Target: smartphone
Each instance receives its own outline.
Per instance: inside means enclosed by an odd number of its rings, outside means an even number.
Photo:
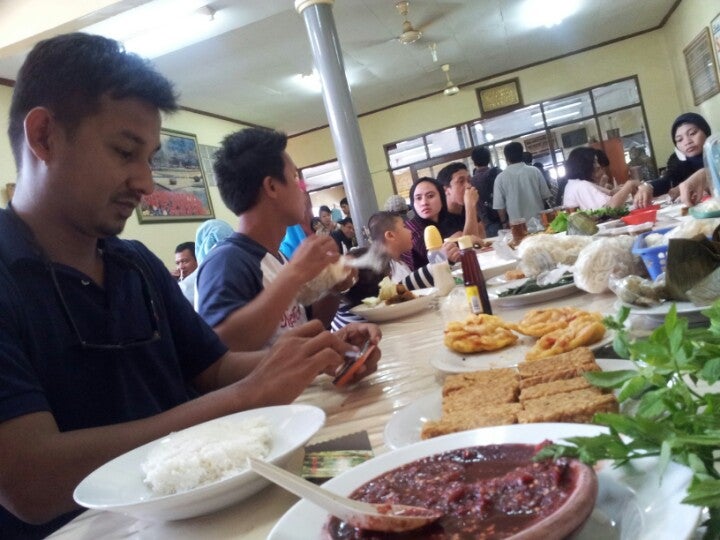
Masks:
[[[375,350],[376,346],[367,340],[359,352],[356,358],[347,359],[340,371],[333,380],[333,384],[334,384],[340,387],[344,386],[351,380],[353,376],[365,362],[371,353]]]

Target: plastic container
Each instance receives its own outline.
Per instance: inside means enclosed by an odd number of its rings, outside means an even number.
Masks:
[[[636,225],[649,222],[655,223],[657,216],[658,207],[655,206],[651,207],[633,210],[627,215],[620,218],[626,225]]]
[[[448,261],[447,257],[442,250],[443,242],[442,237],[437,227],[433,225],[429,225],[424,230],[424,241],[427,252],[428,262],[430,264],[434,264]]]
[[[651,278],[655,280],[660,274],[664,272],[666,267],[668,246],[664,245],[651,247],[646,247],[645,242],[645,237],[652,233],[664,234],[672,229],[670,228],[660,229],[656,231],[649,231],[638,236],[635,241],[632,248],[632,253],[641,257],[646,267]]]

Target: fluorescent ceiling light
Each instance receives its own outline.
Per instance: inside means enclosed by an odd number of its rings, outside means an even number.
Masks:
[[[219,14],[207,5],[209,0],[156,0],[126,11],[95,24],[82,29],[83,32],[102,35],[122,42],[127,50],[148,58],[155,58],[204,40],[219,33],[218,18]]]
[[[315,69],[311,73],[307,74],[298,74],[293,77],[295,83],[305,89],[314,92],[322,92],[322,84],[319,75]]]
[[[521,12],[526,28],[533,28],[542,26],[549,28],[561,24],[563,20],[569,17],[579,10],[580,0],[553,0],[550,2],[547,0],[526,0],[521,7]]]

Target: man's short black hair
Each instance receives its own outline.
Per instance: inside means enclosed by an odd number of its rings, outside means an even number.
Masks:
[[[458,171],[463,170],[467,170],[467,166],[461,162],[454,162],[442,168],[439,172],[437,176],[437,182],[444,187],[448,187],[450,185],[453,175]]]
[[[474,148],[471,154],[471,158],[473,162],[476,167],[485,167],[489,165],[491,160],[491,156],[490,152],[488,148],[484,146],[480,146],[475,148]]]
[[[120,42],[100,36],[81,33],[72,33],[58,36],[38,42],[28,55],[20,70],[15,84],[10,108],[8,133],[17,168],[21,167],[21,149],[24,138],[24,121],[29,111],[36,107],[47,107],[71,137],[83,119],[99,112],[101,98],[106,95],[113,99],[137,98],[147,102],[165,112],[175,111],[177,107],[177,97],[171,83],[147,61],[135,54],[126,52]]]
[[[530,165],[532,164],[533,156],[532,152],[524,151],[522,155],[522,161],[527,164]]]
[[[190,251],[191,255],[195,258],[195,242],[189,241],[188,242],[184,242],[176,246],[175,251],[176,254],[182,252],[186,250]]]
[[[524,150],[523,145],[519,142],[514,141],[509,143],[504,147],[503,151],[507,162],[513,164],[522,162],[523,154]]]
[[[329,206],[325,205],[321,205],[323,206],[320,206],[318,212],[320,213],[325,212],[331,214],[332,214],[331,210],[330,210]]]
[[[353,224],[352,218],[348,217],[347,217],[338,221],[338,224],[342,226],[349,224]]]
[[[287,136],[283,133],[271,129],[254,127],[241,130],[229,135],[222,141],[220,149],[216,152],[213,166],[220,194],[225,204],[235,215],[239,215],[252,208],[257,203],[263,182],[266,177],[272,177],[283,183],[287,182],[284,175],[285,163],[283,157],[287,144]]]
[[[347,197],[343,197],[340,201],[339,203],[341,206],[344,205],[348,205],[348,201]]]

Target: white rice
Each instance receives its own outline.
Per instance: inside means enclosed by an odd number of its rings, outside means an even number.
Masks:
[[[272,438],[270,426],[264,417],[256,417],[240,422],[221,420],[189,428],[180,432],[172,433],[151,450],[142,465],[142,469],[145,474],[144,481],[156,494],[165,495],[186,491],[202,485],[232,476],[247,468],[246,457],[264,458],[269,454]]]

